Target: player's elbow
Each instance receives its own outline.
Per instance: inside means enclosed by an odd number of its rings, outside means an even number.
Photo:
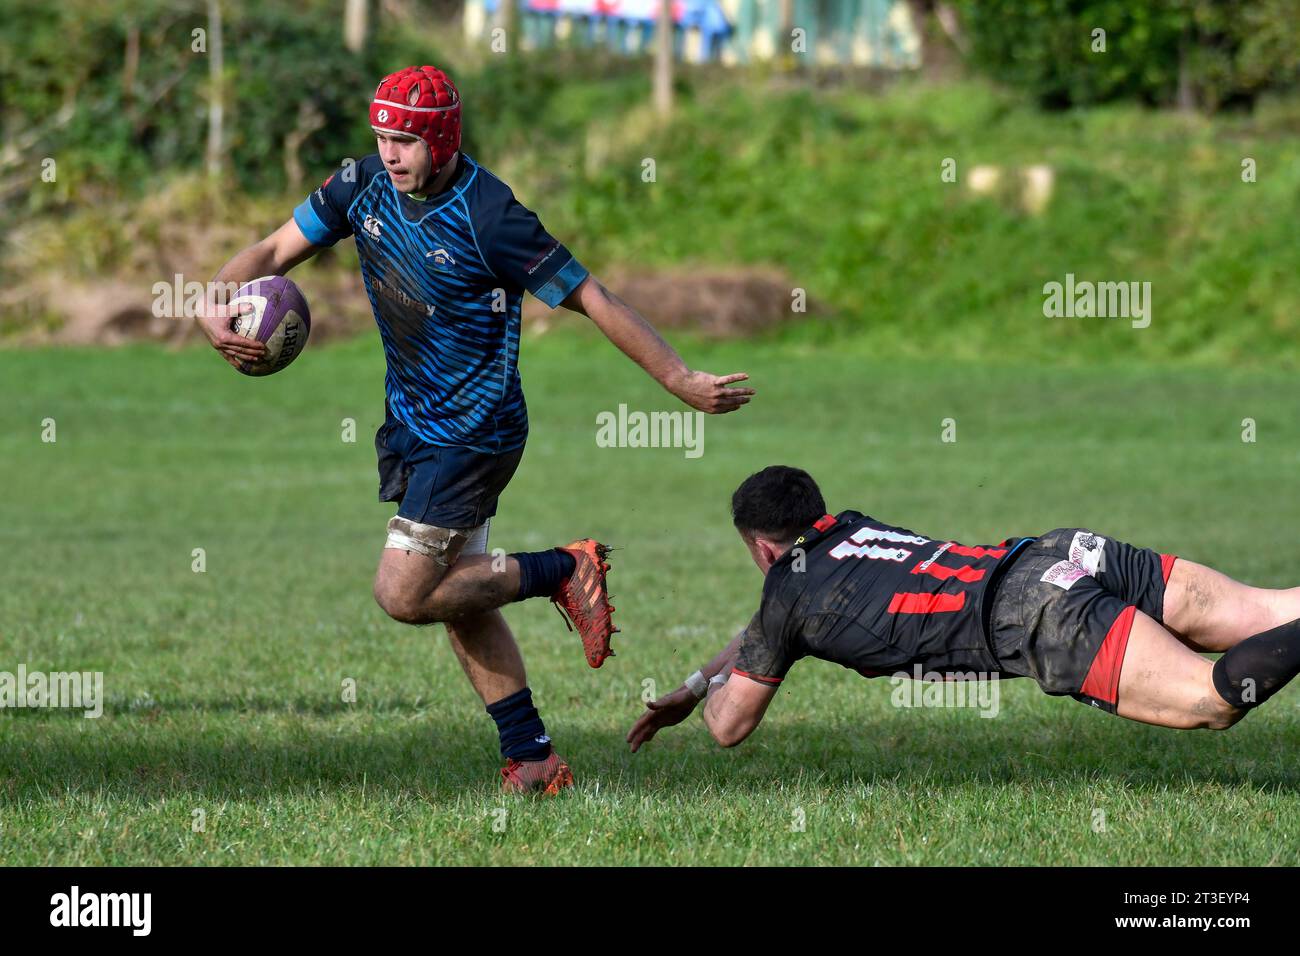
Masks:
[[[749,736],[753,729],[753,725],[748,725],[740,723],[723,723],[715,721],[709,725],[709,729],[716,742],[723,748],[732,748],[740,744]]]
[[[595,318],[593,312],[599,314],[604,305],[608,303],[609,299],[608,292],[595,277],[588,274],[562,303],[566,308],[590,318]]]
[[[320,250],[308,240],[295,220],[290,219],[274,232],[262,240],[256,247],[268,274],[282,275]]]

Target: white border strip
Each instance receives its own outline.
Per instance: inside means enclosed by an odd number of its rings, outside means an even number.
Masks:
[[[456,102],[447,106],[439,107],[421,107],[411,106],[391,101],[375,99],[373,103],[381,104],[405,110],[417,112],[437,112],[450,110],[461,106],[460,101],[458,97]]]

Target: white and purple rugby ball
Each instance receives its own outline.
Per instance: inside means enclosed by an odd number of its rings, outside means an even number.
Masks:
[[[228,304],[233,307],[249,302],[253,310],[231,319],[231,331],[246,338],[255,339],[266,344],[268,351],[262,360],[255,362],[240,362],[239,371],[249,376],[264,376],[279,372],[292,362],[304,348],[310,331],[310,316],[305,297],[293,281],[283,276],[263,276],[242,286]]]

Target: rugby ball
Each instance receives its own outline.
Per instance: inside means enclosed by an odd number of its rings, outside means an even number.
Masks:
[[[264,358],[256,362],[241,362],[238,368],[241,373],[252,376],[264,376],[279,372],[290,364],[304,348],[310,331],[310,316],[305,297],[293,281],[283,276],[264,276],[241,286],[228,304],[233,307],[249,302],[254,309],[231,319],[231,330],[239,335],[265,343],[268,349]]]

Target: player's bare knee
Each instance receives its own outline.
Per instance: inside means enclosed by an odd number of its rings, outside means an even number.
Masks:
[[[376,602],[389,617],[400,622],[414,624],[423,623],[418,603],[412,599],[407,591],[381,576],[376,579],[373,592]]]
[[[436,615],[436,608],[431,608],[429,600],[423,599],[419,589],[413,586],[411,582],[400,575],[387,571],[381,566],[374,583],[373,594],[375,601],[389,617],[402,623],[417,625],[435,623],[442,619]]]
[[[1242,719],[1249,711],[1234,707],[1215,692],[1211,692],[1199,701],[1195,708],[1196,727],[1201,729],[1218,730],[1226,730]]]
[[[1205,729],[1216,730],[1226,730],[1232,727],[1246,715],[1249,711],[1233,709],[1230,708],[1227,713],[1218,714],[1211,718],[1203,725]]]
[[[382,566],[375,576],[372,588],[372,595],[376,603],[387,613],[388,613],[392,598],[391,587],[385,577]]]
[[[423,524],[398,516],[389,521],[385,552],[402,551],[423,563],[421,568],[397,570],[393,562],[401,564],[401,558],[385,558],[376,577],[374,595],[378,604],[392,619],[411,624],[429,624],[443,622],[451,617],[453,608],[436,597],[436,588],[446,569],[456,562],[469,536],[468,531]]]

